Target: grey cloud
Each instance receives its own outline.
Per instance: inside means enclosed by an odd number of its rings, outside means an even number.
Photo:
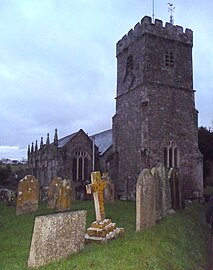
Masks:
[[[150,1],[132,0],[131,4],[124,0],[108,1],[95,0],[91,1],[58,1],[50,0],[45,1],[15,0],[0,2],[1,13],[0,30],[0,82],[1,118],[0,125],[1,131],[0,146],[10,146],[15,155],[22,157],[25,147],[33,141],[40,140],[41,136],[45,137],[48,131],[52,137],[57,126],[60,137],[65,136],[81,128],[90,134],[110,128],[115,104],[114,100],[116,88],[116,63],[115,50],[116,42],[126,34],[146,14],[151,15],[152,11]],[[184,13],[185,8],[191,1],[180,0],[175,2],[175,24],[194,29],[194,77],[195,87],[197,91],[196,98],[200,121],[200,125],[207,125],[212,118],[212,85],[211,76],[213,67],[211,61],[212,55],[210,35],[212,22],[211,15],[206,22],[206,15],[200,11],[200,1],[193,1],[193,8],[189,9]],[[164,21],[168,21],[169,16],[166,3],[156,2],[156,17]],[[209,14],[212,4],[205,6],[206,14]],[[1,153],[0,147],[0,156],[7,155],[5,151]]]

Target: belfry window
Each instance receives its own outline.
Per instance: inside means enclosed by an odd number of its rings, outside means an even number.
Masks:
[[[164,63],[165,67],[174,67],[174,55],[172,51],[170,51],[166,50],[165,52],[164,59]]]
[[[72,161],[72,176],[74,181],[81,181],[88,180],[89,178],[89,156],[87,152],[83,151],[79,151],[75,152],[75,155]]]
[[[133,70],[133,59],[132,55],[129,55],[127,59],[127,67],[126,65],[127,69],[128,70]]]
[[[178,168],[179,166],[179,153],[177,145],[175,141],[171,140],[168,144],[168,145],[164,147],[164,163],[167,168],[171,168],[174,167]]]

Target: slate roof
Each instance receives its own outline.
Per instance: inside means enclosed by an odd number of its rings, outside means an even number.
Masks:
[[[112,129],[110,129],[105,131],[89,136],[91,140],[95,139],[95,144],[98,148],[99,150],[99,154],[102,155],[105,151],[109,149],[109,148],[112,144]],[[76,132],[69,135],[58,140],[58,147],[61,148],[67,144],[78,132]]]
[[[58,147],[61,148],[74,137],[77,133],[77,132],[74,133],[69,135],[58,140]]]
[[[108,130],[95,134],[89,137],[93,140],[94,137],[95,139],[95,144],[99,149],[99,153],[102,155],[105,151],[109,149],[109,148],[112,144],[112,129]]]

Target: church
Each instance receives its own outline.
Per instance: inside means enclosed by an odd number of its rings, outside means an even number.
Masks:
[[[142,169],[155,167],[158,162],[163,162],[168,169],[174,167],[179,170],[181,178],[181,189],[185,197],[192,197],[195,192],[202,196],[203,186],[203,173],[202,156],[198,148],[198,112],[195,107],[195,92],[193,85],[192,53],[193,41],[193,32],[188,28],[184,30],[181,26],[177,26],[170,23],[164,23],[156,18],[154,22],[147,15],[116,44],[117,69],[117,80],[116,109],[115,114],[112,118],[112,129],[88,136],[82,129],[59,140],[57,130],[55,130],[54,140],[51,144],[48,133],[45,145],[42,137],[39,148],[37,142],[28,147],[28,169],[30,173],[37,177],[42,185],[47,185],[55,175],[64,178],[68,178],[76,182],[86,183],[90,178],[91,171],[96,170],[103,172],[108,172],[115,185],[115,190],[117,194],[129,196],[135,189],[137,178]]]

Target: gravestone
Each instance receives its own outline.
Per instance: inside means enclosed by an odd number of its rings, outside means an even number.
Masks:
[[[156,168],[157,168],[157,170],[158,174],[161,179],[162,183],[162,202],[163,212],[163,216],[167,215],[167,214],[171,209],[171,194],[169,181],[168,177],[168,173],[166,168],[164,164],[163,163],[159,163]]]
[[[39,195],[39,183],[37,179],[33,176],[32,175],[28,175],[23,178],[23,179],[19,181],[18,187],[17,198],[16,211],[16,215],[17,215],[34,212],[37,211],[38,207]]]
[[[162,191],[162,179],[159,171],[159,167],[157,166],[153,168],[152,167],[151,172],[154,178],[155,183],[156,205],[156,220],[158,220],[162,219],[163,215],[162,196],[163,198]]]
[[[62,182],[62,181],[61,177],[54,177],[48,187],[48,192],[47,190],[48,198],[47,208],[52,209],[56,209],[57,202],[59,194],[59,188]]]
[[[166,169],[164,164],[159,162],[156,167],[154,176],[156,184],[156,216],[157,220],[161,219],[164,216],[170,211],[171,207],[171,202],[170,187],[167,170]]]
[[[155,175],[156,169],[156,168],[157,167],[153,167],[152,169],[151,167],[151,172],[154,178]]]
[[[105,219],[105,215],[104,200],[104,192],[103,192],[106,186],[106,181],[102,180],[101,179],[101,175],[99,171],[95,172],[92,172],[91,175],[91,182],[93,183],[86,186],[87,192],[87,193],[91,194],[91,193],[93,194],[94,202],[95,207],[96,221],[101,221]]]
[[[183,208],[182,197],[181,181],[180,177],[179,172],[177,169],[173,168],[171,168],[169,172],[168,178],[169,180],[171,192],[171,208],[176,211],[182,208]]]
[[[155,225],[156,217],[156,199],[155,182],[154,178],[150,170],[148,169],[143,169],[139,175],[136,186],[136,231],[143,230],[151,227]]]
[[[77,200],[83,200],[87,199],[85,195],[86,193],[86,186],[84,182],[80,181],[81,182],[76,182],[75,185],[75,196]]]
[[[75,190],[76,186],[76,182],[72,180],[70,181],[71,193],[71,203],[74,202],[75,202],[76,198],[76,194]]]
[[[103,243],[108,241],[108,240],[124,234],[124,229],[122,228],[118,228],[116,227],[116,223],[111,223],[113,222],[109,219],[105,219],[104,195],[104,190],[106,187],[106,181],[105,181],[101,179],[101,175],[99,171],[95,172],[91,172],[91,181],[92,183],[86,186],[87,193],[92,194],[93,194],[95,209],[96,219],[87,230],[87,232],[85,235],[85,239],[88,241],[98,241]]]
[[[86,211],[82,210],[83,211],[68,212],[36,217],[35,220],[33,233],[30,250],[28,261],[28,267],[37,267],[45,265],[51,262],[60,260],[61,258],[65,258],[78,251],[84,248],[84,236],[86,224]]]
[[[56,207],[57,211],[66,211],[70,209],[71,207],[71,183],[69,179],[64,179],[59,187],[59,191],[58,196]]]
[[[106,181],[106,186],[104,190],[104,201],[107,202],[114,202],[114,185],[108,173],[103,173],[102,176],[102,180]]]

